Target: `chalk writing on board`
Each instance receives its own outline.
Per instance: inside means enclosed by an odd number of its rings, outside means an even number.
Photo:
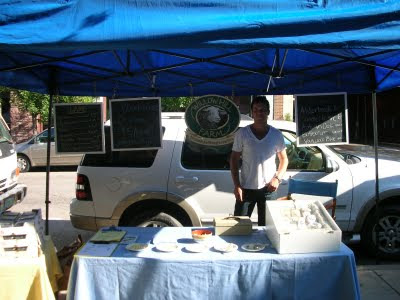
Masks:
[[[110,101],[112,141],[112,148],[114,151],[127,150],[154,149],[161,148],[161,125],[160,98],[140,98],[138,99],[116,99]]]
[[[101,103],[88,103],[86,104],[78,103],[72,104],[54,104],[55,114],[56,150],[57,153],[104,153],[104,132],[102,116],[102,110]]]
[[[296,116],[298,143],[300,145],[333,144],[342,144],[348,142],[347,132],[346,109],[347,111],[345,94],[317,94],[315,95],[300,95],[296,96]]]

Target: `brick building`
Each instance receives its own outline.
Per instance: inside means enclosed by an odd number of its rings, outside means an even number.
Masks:
[[[29,139],[38,132],[41,132],[43,129],[43,125],[38,121],[34,122],[31,113],[21,111],[16,104],[16,94],[12,92],[3,93],[1,96],[1,113],[10,128],[10,132],[14,142],[18,143],[23,142]]]

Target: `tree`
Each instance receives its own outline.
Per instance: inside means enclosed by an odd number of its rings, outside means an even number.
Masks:
[[[189,105],[193,98],[191,97],[165,97],[161,98],[161,107],[163,112],[170,112],[185,111],[186,107]]]
[[[9,93],[10,97],[10,101],[15,105],[22,111],[30,113],[32,117],[33,121],[33,128],[36,132],[36,121],[39,117],[40,122],[47,123],[48,119],[48,113],[50,97],[48,94],[41,94],[33,92],[22,90],[17,90],[5,87],[0,87],[0,95],[5,93]],[[56,95],[53,99],[53,103],[67,103],[94,102],[94,98],[85,96],[84,97],[78,96],[60,96]]]
[[[286,113],[284,116],[284,120],[288,121],[292,121],[292,115],[290,113]]]

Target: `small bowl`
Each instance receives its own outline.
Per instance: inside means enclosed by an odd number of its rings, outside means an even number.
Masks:
[[[193,239],[197,242],[203,242],[209,239],[212,235],[212,231],[203,229],[197,229],[199,230],[194,230],[192,231],[192,235]]]

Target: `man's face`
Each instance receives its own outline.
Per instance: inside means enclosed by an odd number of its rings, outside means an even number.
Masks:
[[[254,120],[258,122],[267,122],[267,120],[269,113],[267,106],[261,103],[255,103],[253,106],[252,111],[252,115]]]

